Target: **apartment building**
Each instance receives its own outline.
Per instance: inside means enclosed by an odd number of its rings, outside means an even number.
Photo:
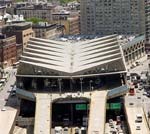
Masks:
[[[135,34],[143,34],[145,31],[145,22],[144,5],[144,1],[140,0],[81,0],[81,6],[80,4],[81,14],[81,33],[84,34],[98,34],[102,35],[117,34],[128,34],[126,35]]]
[[[1,68],[5,68],[12,65],[12,64],[16,62],[16,37],[14,36],[8,37],[5,35],[0,35],[0,66]]]

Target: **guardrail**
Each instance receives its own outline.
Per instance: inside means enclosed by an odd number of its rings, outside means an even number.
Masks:
[[[18,116],[16,120],[16,124],[19,126],[23,126],[34,125],[34,117],[27,118],[19,116]]]
[[[147,118],[146,113],[144,109],[145,108],[141,108],[143,109],[144,116],[146,121],[147,126],[150,132],[150,128],[149,119],[147,119],[148,117]]]

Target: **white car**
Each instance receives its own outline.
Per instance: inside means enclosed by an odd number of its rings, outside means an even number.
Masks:
[[[6,108],[5,107],[0,110],[2,111],[6,111]]]
[[[147,93],[148,92],[143,92],[143,96],[144,94],[146,97]]]
[[[136,130],[141,130],[141,127],[140,126],[136,126]]]

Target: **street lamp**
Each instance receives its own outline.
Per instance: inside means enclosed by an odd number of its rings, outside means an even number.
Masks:
[[[82,82],[83,80],[83,78],[80,78],[81,90],[81,94],[83,91],[82,83],[84,82]]]
[[[148,111],[148,125],[150,128],[150,111]]]
[[[58,78],[59,90],[60,96],[61,94],[61,80],[63,79],[59,78]]]
[[[91,86],[91,85],[93,81],[91,79],[89,82],[90,89],[90,93],[92,89]]]

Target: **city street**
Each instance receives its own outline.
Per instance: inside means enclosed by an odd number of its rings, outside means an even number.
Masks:
[[[135,67],[131,69],[131,67],[130,69],[131,65],[129,66],[127,66],[128,72],[129,73],[136,73],[140,75],[142,71],[148,71],[149,69],[148,68],[148,64],[150,61],[150,60],[147,60],[147,56],[145,56],[137,61],[141,62],[140,63],[140,65]]]
[[[7,72],[9,72],[10,76],[8,79],[8,80],[3,88],[4,89],[0,91],[0,109],[1,109],[6,105],[10,106],[8,105],[13,104],[13,102],[9,100],[10,98],[9,94],[10,95],[9,89],[10,91],[13,87],[11,86],[14,85],[16,80],[15,74],[14,74],[16,71],[16,69],[12,69],[11,68],[7,69]]]

